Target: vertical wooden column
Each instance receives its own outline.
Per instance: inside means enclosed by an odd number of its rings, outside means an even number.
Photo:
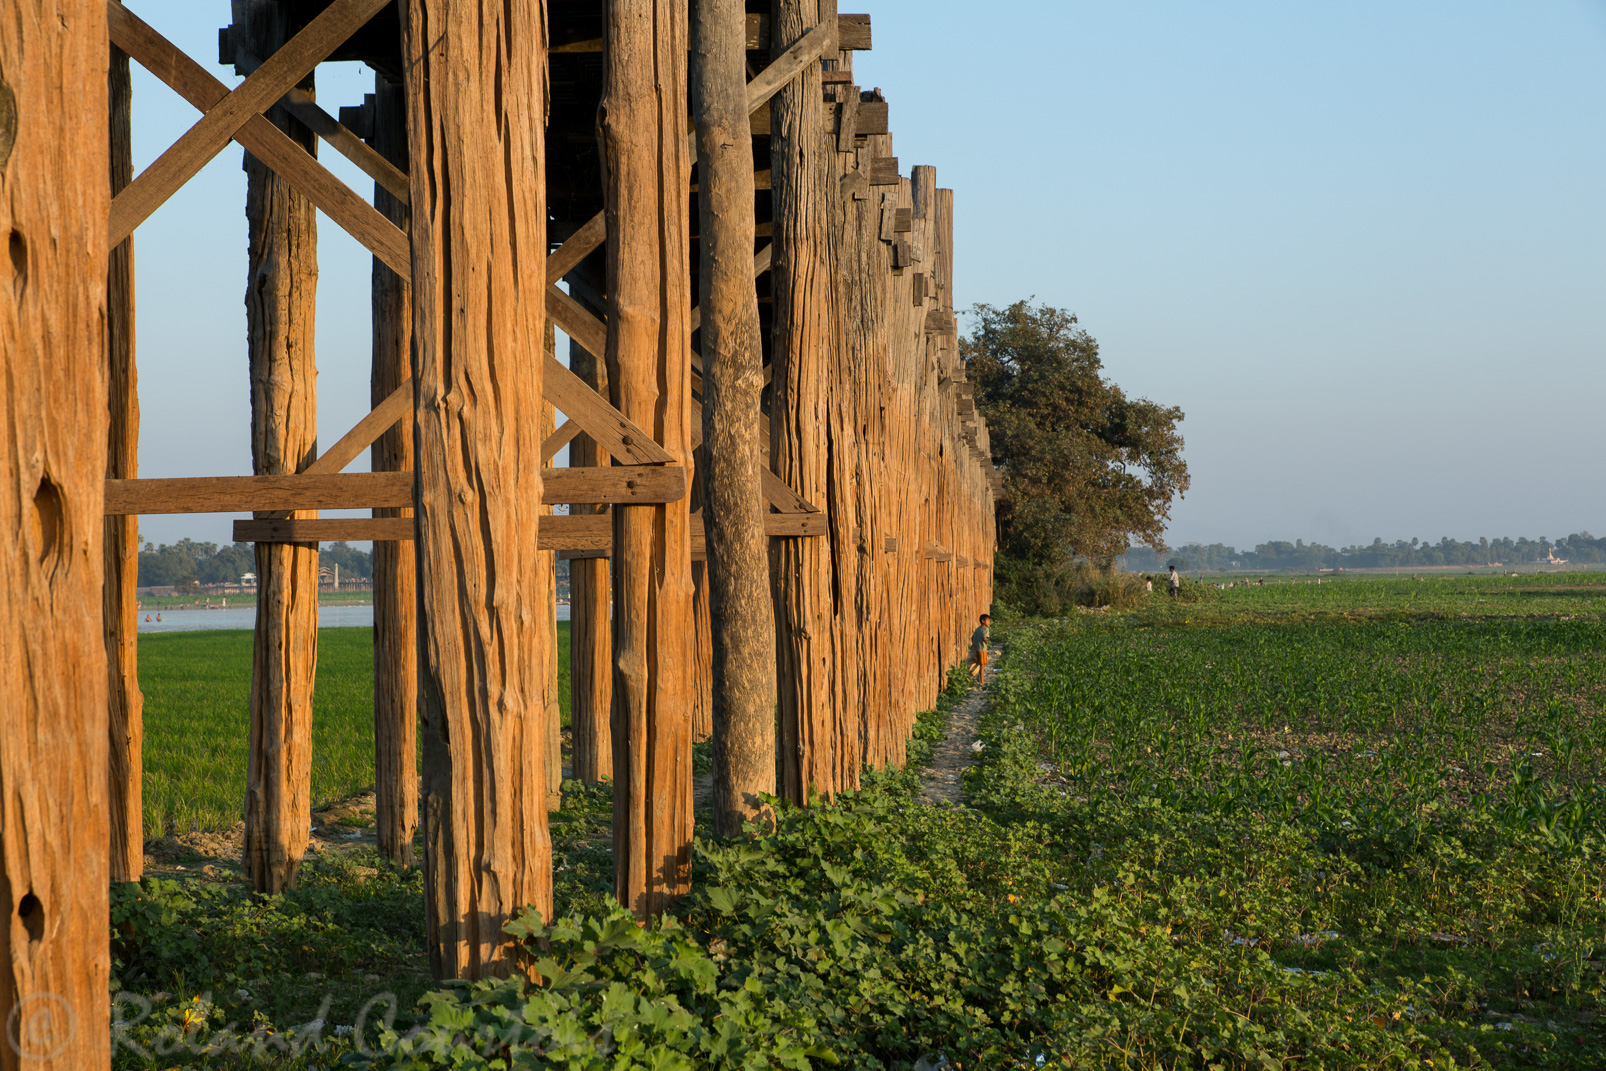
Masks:
[[[401,7],[411,169],[416,550],[419,557],[420,694],[424,805],[426,917],[431,966],[437,978],[503,975],[515,967],[503,924],[527,905],[552,918],[551,854],[545,800],[544,676],[551,614],[540,600],[536,505],[542,501],[541,442],[545,232],[544,139],[546,64],[544,10],[537,0],[486,6],[463,0],[407,0]]]
[[[769,507],[761,492],[761,467],[768,444],[761,441],[762,338],[751,262],[755,239],[753,158],[745,86],[745,6],[742,0],[696,0],[693,39],[693,105],[699,160],[701,331],[703,362],[704,514],[706,529],[708,610],[710,614],[714,829],[717,835],[734,835],[761,810],[759,795],[775,793],[775,635],[765,519]]]
[[[0,234],[7,236],[8,255],[0,260],[0,366],[5,427],[0,446],[0,672],[0,873],[0,968],[0,1067],[72,1071],[109,1066],[107,675],[101,626],[103,565],[103,491],[107,460],[106,308],[108,183],[107,36],[104,5],[96,0],[12,0],[0,32]]]
[[[612,778],[613,767],[610,719],[612,688],[609,558],[570,558],[570,607],[571,752],[573,777],[588,784]],[[605,396],[610,392],[605,362],[570,340],[570,369]],[[589,435],[581,434],[571,442],[569,457],[571,467],[591,467],[611,464],[608,454],[597,446]],[[605,511],[607,506],[571,505],[572,514],[593,514]],[[600,317],[603,310],[587,306]]]
[[[546,646],[543,685],[543,725],[545,732],[544,752],[546,787],[546,805],[549,812],[561,809],[562,798],[561,709],[559,694],[559,662],[557,641],[556,599],[557,593],[556,554],[552,551],[541,551],[539,557],[539,577],[540,597],[549,626],[549,640]],[[554,404],[544,401],[542,408],[541,437],[543,441],[556,430],[556,413]],[[548,319],[544,328],[543,351],[547,357],[555,357],[556,342],[554,325]],[[553,515],[552,506],[542,503],[535,508],[542,520]]]
[[[774,225],[772,284],[774,299],[773,342],[772,468],[799,495],[818,504],[829,501],[829,375],[839,361],[841,306],[834,213],[840,210],[840,190],[831,183],[833,143],[823,123],[821,74],[811,65],[776,94],[771,103],[771,154]],[[832,550],[828,539],[778,539],[773,547],[777,636],[777,688],[780,717],[779,794],[801,802],[816,790],[829,798],[844,781],[844,766],[858,767],[857,711],[850,732],[842,696],[845,682],[838,672],[846,663],[834,622]],[[776,0],[772,10],[772,39],[777,48],[790,45],[821,21],[836,19],[831,0]]]
[[[102,620],[108,675],[110,875],[112,882],[138,882],[143,872],[142,760],[143,700],[137,673],[138,516],[106,516],[104,523],[104,573]],[[109,421],[106,478],[135,478],[138,474],[139,411],[135,354],[134,269],[132,236],[111,251],[106,294],[106,355]],[[113,196],[132,182],[130,57],[112,46],[108,84],[110,191]]]
[[[709,739],[713,732],[713,643],[709,568],[706,560],[693,560],[692,565],[694,633],[692,668],[692,737],[694,742]],[[706,519],[706,508],[702,515]]]
[[[607,353],[612,402],[627,417],[650,432],[682,464],[691,466],[690,410],[689,167],[686,150],[687,9],[678,0],[607,0],[604,9],[604,75],[598,123],[607,223]],[[692,825],[690,730],[690,674],[692,631],[689,512],[684,501],[655,506],[615,506],[613,513],[612,573],[614,616],[613,746],[615,890],[620,901],[642,918],[658,914],[689,887]]]
[[[270,893],[293,887],[309,838],[312,699],[317,655],[318,601],[318,544],[256,543],[257,589],[247,781],[244,865],[259,892]],[[312,203],[260,161],[246,152],[248,251],[247,317],[251,391],[253,472],[266,476],[300,472],[316,455],[315,311],[317,278],[316,211]],[[278,0],[255,0],[236,8],[237,71],[248,75],[289,39],[289,5]],[[310,152],[316,152],[316,136],[276,105],[267,116]],[[312,91],[310,75],[300,88]],[[290,515],[315,516],[315,510]]]
[[[415,864],[413,843],[418,821],[418,693],[417,594],[415,548],[412,541],[382,541],[374,543],[374,667],[375,681],[376,821],[379,850],[383,856],[405,867]],[[376,405],[396,390],[411,374],[412,285],[375,257],[372,272],[372,401]],[[375,149],[404,171],[408,170],[406,97],[402,86],[376,71],[372,143]],[[410,471],[413,467],[413,429],[404,422],[386,431],[374,444],[371,454],[372,471]],[[408,206],[375,183],[375,206],[406,232],[410,227]],[[411,508],[375,509],[375,516],[412,516]]]

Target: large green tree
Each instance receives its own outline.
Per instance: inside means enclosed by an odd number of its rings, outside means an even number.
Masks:
[[[1103,376],[1097,343],[1067,310],[1021,301],[1002,309],[980,303],[973,308],[974,328],[961,342],[961,351],[990,433],[992,457],[1005,474],[1005,493],[998,509],[1000,551],[1017,562],[1053,564],[1078,556],[1099,562],[1109,561],[1137,542],[1164,550],[1163,535],[1172,500],[1187,490],[1190,476],[1182,456],[1181,409],[1129,397]]]

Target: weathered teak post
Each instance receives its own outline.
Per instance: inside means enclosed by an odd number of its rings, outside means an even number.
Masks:
[[[735,835],[760,809],[758,794],[775,794],[775,639],[765,518],[770,508],[761,491],[760,476],[768,444],[761,440],[763,365],[758,303],[753,279],[754,173],[745,80],[745,6],[742,0],[698,0],[694,7],[692,97],[698,148],[700,241],[699,264],[702,354],[704,469],[702,479],[706,538],[714,765],[714,830],[718,835]]]
[[[603,557],[570,558],[571,749],[573,777],[587,784],[612,778],[613,764],[610,719],[612,688],[609,558]],[[570,368],[590,386],[605,396],[610,392],[606,364],[571,339],[570,346]],[[590,436],[582,433],[570,443],[570,467],[609,466],[612,458]],[[587,516],[604,513],[607,507],[573,503],[570,514]]]
[[[597,130],[604,183],[607,239],[607,358],[613,406],[657,440],[680,464],[690,466],[690,351],[686,119],[686,6],[673,0],[608,0],[604,8],[603,83]],[[692,830],[690,687],[692,612],[689,511],[684,501],[647,506],[615,505],[613,512],[612,555],[614,650],[613,715],[615,889],[618,899],[644,918],[660,913],[689,886]]]
[[[316,543],[258,543],[255,548],[257,587],[246,804],[245,868],[258,892],[271,893],[293,886],[308,843],[310,816],[311,718],[317,651],[318,601],[318,547]],[[260,475],[289,475],[301,471],[316,455],[316,373],[314,349],[317,267],[315,207],[285,179],[249,152],[243,158],[247,176],[248,280],[246,299],[251,382],[253,470]],[[291,38],[289,5],[278,0],[254,0],[239,6],[233,35],[238,73],[250,74]],[[316,137],[278,105],[265,115],[310,154],[316,154]],[[313,79],[310,73],[299,87],[311,94]]]
[[[374,575],[374,629],[376,829],[381,855],[403,866],[413,866],[419,790],[417,764],[418,677],[416,562],[412,540],[378,540],[373,543]],[[411,283],[375,257],[372,272],[372,404],[378,406],[411,377],[412,297]],[[404,172],[408,171],[406,98],[402,85],[376,71],[370,137],[374,149]],[[374,442],[371,453],[371,471],[410,471],[413,467],[413,435],[409,422],[397,422]],[[409,229],[409,207],[377,181],[374,205],[405,232]],[[375,517],[412,517],[411,508],[375,508]]]
[[[562,801],[561,706],[558,692],[559,662],[557,641],[556,600],[557,589],[556,554],[542,549],[538,562],[538,596],[549,624],[549,641],[546,647],[543,680],[543,728],[545,733],[544,762],[546,785],[546,804],[548,812],[560,810]],[[555,430],[556,410],[551,400],[542,404],[541,436],[543,443]],[[556,336],[553,324],[548,319],[543,330],[543,352],[548,359],[555,359]],[[536,510],[544,526],[553,515],[552,506],[543,502]]]
[[[137,674],[138,517],[106,516],[104,534],[104,580],[102,609],[108,680],[110,875],[112,881],[139,881],[143,870],[142,760],[143,700]],[[106,360],[109,420],[106,478],[137,477],[139,417],[135,355],[134,277],[133,237],[111,250],[106,295]],[[131,111],[131,73],[129,56],[116,47],[111,48],[108,87],[110,170],[110,191],[114,195],[132,182]]]
[[[0,654],[0,914],[0,1022],[6,1027],[0,1065],[68,1071],[109,1066],[107,675],[102,634],[103,500],[107,459],[106,286],[108,272],[107,35],[104,0],[14,0],[7,7],[0,39],[0,232],[8,236],[8,255],[0,263],[0,370],[6,426],[0,449]]]
[[[411,169],[416,547],[418,553],[427,920],[431,965],[437,977],[479,977],[508,973],[514,965],[502,927],[512,913],[530,904],[547,920],[552,915],[551,861],[545,802],[544,676],[551,614],[540,602],[536,507],[542,501],[541,452],[545,229],[544,138],[546,48],[543,5],[525,0],[487,7],[464,0],[407,0],[402,10]]]
[[[829,375],[838,363],[841,340],[841,286],[837,265],[835,214],[840,211],[840,191],[834,180],[834,147],[823,124],[820,70],[810,67],[782,88],[771,101],[771,157],[774,221],[772,467],[793,491],[815,504],[828,501]],[[832,614],[833,561],[828,539],[780,539],[774,552],[777,643],[777,687],[780,716],[779,790],[787,798],[805,802],[812,790],[829,797],[839,788],[858,783],[858,711],[849,710],[845,695],[853,653],[844,649]],[[835,4],[829,0],[776,0],[770,25],[776,47],[799,40],[819,22],[835,25]]]

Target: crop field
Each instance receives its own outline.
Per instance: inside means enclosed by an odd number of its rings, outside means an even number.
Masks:
[[[143,635],[139,637],[139,677],[144,696],[144,818],[146,835],[227,828],[242,820],[248,746],[252,632],[245,629]],[[373,788],[373,645],[371,628],[321,628],[314,700],[312,779],[313,807]],[[565,725],[568,719],[568,622],[558,622],[560,697]]]
[[[1015,631],[1019,672],[1002,683],[991,723],[1034,788],[1023,811],[1067,832],[1066,847],[1118,897],[1156,897],[1153,917],[1176,941],[1262,978],[1284,1024],[1323,1005],[1399,1044],[1398,1060],[1436,1050],[1501,1066],[1606,1066],[1606,1038],[1597,1019],[1606,982],[1606,792],[1606,725],[1606,577],[1593,575],[1269,582],[1207,593],[1206,601],[1178,605],[1160,595],[1136,614],[1092,614]],[[1197,843],[1176,843],[1183,828]]]

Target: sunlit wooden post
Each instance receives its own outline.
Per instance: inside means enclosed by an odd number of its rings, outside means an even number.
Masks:
[[[0,261],[0,373],[7,426],[0,447],[0,676],[0,915],[0,1021],[5,1027],[0,1066],[70,1071],[109,1067],[108,824],[108,691],[102,615],[104,481],[107,462],[106,286],[108,275],[108,68],[105,6],[98,0],[12,0],[0,36],[0,234],[7,235],[8,255]]]
[[[502,927],[513,913],[532,905],[546,920],[552,916],[551,856],[545,796],[544,680],[551,611],[541,603],[536,505],[542,501],[541,452],[546,220],[544,165],[546,50],[543,6],[523,0],[488,7],[463,0],[407,0],[403,6],[403,46],[411,169],[416,550],[419,557],[420,686],[424,759],[426,915],[431,966],[437,978],[506,975],[515,965]]]
[[[318,544],[258,542],[255,546],[257,586],[246,803],[245,868],[258,892],[273,893],[293,886],[309,840],[312,700],[317,657],[318,597]],[[248,152],[244,157],[247,178],[248,278],[246,297],[251,390],[253,471],[266,476],[298,473],[315,458],[317,449],[315,336],[317,265],[317,213],[314,205],[281,176]],[[238,6],[233,35],[236,71],[249,75],[291,37],[290,6],[277,0],[253,0]],[[278,105],[266,112],[268,118],[310,153],[316,153],[316,136]],[[310,93],[314,85],[310,74],[299,87]],[[291,517],[316,515],[308,510]]]
[[[646,430],[681,464],[690,467],[690,306],[688,211],[689,164],[686,141],[687,9],[672,0],[608,0],[604,7],[603,86],[598,118],[607,230],[607,358],[613,405],[627,418]],[[690,677],[693,626],[689,511],[685,501],[650,506],[616,505],[613,511],[612,557],[614,678],[613,682],[614,838],[615,894],[642,919],[658,914],[689,887],[692,831]]]

